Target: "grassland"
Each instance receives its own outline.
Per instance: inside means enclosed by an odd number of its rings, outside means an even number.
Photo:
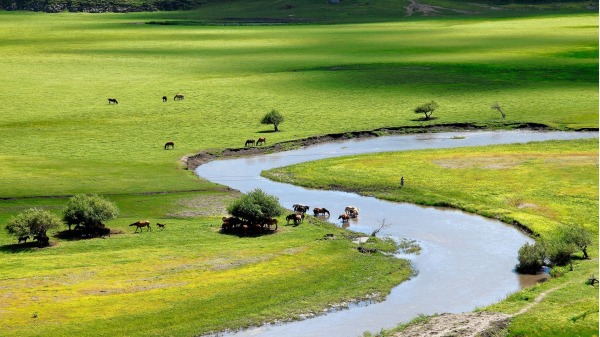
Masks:
[[[315,188],[348,190],[389,200],[429,205],[445,205],[509,222],[516,220],[544,238],[551,238],[559,224],[583,224],[594,236],[592,260],[576,259],[574,271],[545,283],[517,293],[498,304],[485,309],[513,314],[531,302],[542,292],[557,288],[543,301],[524,314],[516,316],[509,329],[511,336],[598,336],[598,288],[584,284],[591,274],[598,275],[598,140],[559,141],[513,145],[390,153],[330,159],[272,170],[263,174],[270,178]],[[398,178],[401,173],[405,178],[405,186],[399,189]]]
[[[485,126],[519,122],[543,123],[559,129],[597,128],[598,39],[597,14],[498,20],[468,19],[356,25],[316,26],[205,27],[140,25],[131,23],[147,21],[161,13],[110,15],[68,14],[45,15],[1,12],[0,17],[0,65],[4,73],[0,91],[5,98],[0,108],[3,149],[0,159],[0,197],[70,194],[80,192],[119,193],[126,191],[150,192],[199,188],[191,173],[182,173],[178,158],[202,149],[242,146],[245,139],[265,135],[271,143],[319,134],[404,125],[424,125],[411,109],[434,98],[440,106],[431,123],[473,123]],[[286,117],[279,133],[268,133],[272,128],[259,123],[260,117],[275,107]],[[162,103],[162,95],[186,94],[185,101]],[[489,108],[496,100],[506,109],[506,121]],[[175,151],[163,151],[162,146],[169,139],[176,143]],[[107,105],[107,96],[118,98],[120,105]]]
[[[557,129],[598,128],[598,13],[510,18],[460,17],[431,20],[420,18],[391,23],[328,25],[259,26],[145,25],[150,21],[197,20],[197,13],[55,14],[0,12],[0,81],[2,150],[0,154],[0,224],[27,207],[40,206],[59,212],[66,199],[39,197],[92,193],[103,193],[118,202],[123,215],[107,225],[125,233],[108,239],[73,241],[52,237],[55,246],[43,250],[14,247],[15,239],[0,231],[0,325],[5,335],[193,335],[215,329],[234,328],[263,321],[296,317],[301,312],[320,310],[329,303],[386,291],[410,273],[402,261],[360,255],[346,240],[316,240],[338,229],[319,224],[282,229],[280,234],[255,238],[240,238],[217,234],[218,220],[233,193],[195,177],[179,159],[200,150],[240,147],[247,138],[266,136],[270,143],[335,132],[431,124],[471,123],[484,127],[510,127],[516,123],[541,123]],[[132,235],[126,224],[144,218],[168,223],[167,231]],[[432,122],[422,122],[411,109],[433,98],[441,105]],[[259,123],[260,117],[275,107],[286,117],[279,133],[270,133],[271,127]],[[508,114],[503,121],[489,106],[498,101]],[[164,142],[175,141],[175,150],[163,151]],[[178,92],[187,98],[177,103],[171,99]],[[119,105],[108,105],[107,97],[118,98]],[[166,317],[172,326],[161,324],[157,317]],[[368,274],[381,276],[367,283]]]

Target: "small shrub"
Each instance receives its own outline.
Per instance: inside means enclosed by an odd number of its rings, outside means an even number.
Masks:
[[[516,269],[519,273],[535,274],[540,271],[544,263],[545,258],[545,254],[543,245],[539,243],[535,243],[531,245],[527,243],[519,249],[518,256],[519,263],[517,264]]]

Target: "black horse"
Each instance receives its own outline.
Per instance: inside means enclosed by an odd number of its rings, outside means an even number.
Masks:
[[[118,102],[117,99],[113,98],[108,98],[108,103],[111,104],[117,104],[118,106]]]
[[[168,142],[166,142],[164,146],[165,151],[166,150],[170,147],[172,149],[174,149],[174,142],[170,141]]]

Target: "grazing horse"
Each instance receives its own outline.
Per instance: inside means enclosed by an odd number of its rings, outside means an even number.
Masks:
[[[34,240],[36,240],[38,241],[38,245],[39,247],[48,246],[49,244],[49,237],[45,234],[39,234],[35,236],[34,235]]]
[[[317,207],[313,209],[314,216],[317,216],[321,214],[323,215],[327,214],[329,217],[330,213],[327,209],[323,208],[319,208]]]
[[[261,137],[257,139],[256,146],[265,145],[266,145],[266,139],[265,137]]]
[[[184,95],[180,94],[176,94],[174,97],[174,100],[182,100],[184,99]]]
[[[302,214],[292,213],[294,214],[289,214],[286,218],[287,224],[289,224],[289,221],[292,220],[294,224],[295,225],[299,225],[297,224],[302,223],[303,217],[304,219],[303,214]]]
[[[136,226],[135,233],[139,228],[142,232],[143,228],[143,227],[147,227],[147,231],[151,231],[150,221],[146,220],[144,221],[138,221],[129,225],[130,226]]]
[[[265,220],[265,225],[269,228],[267,229],[271,229],[271,226],[275,225],[275,230],[277,230],[278,226],[278,220],[273,218],[270,218]]]
[[[162,96],[162,100],[163,102],[167,102],[167,97],[166,96]]]
[[[337,218],[342,220],[342,222],[348,222],[350,218],[351,217],[347,214],[345,213],[341,215]]]
[[[166,150],[170,147],[170,148],[174,149],[174,142],[170,141],[168,142],[166,142],[164,146],[165,151]]]
[[[161,230],[165,229],[166,224],[165,226],[165,224],[157,223],[156,226]]]
[[[30,236],[23,236],[18,238],[18,243],[24,242],[25,244],[29,238],[30,240]]]
[[[310,207],[305,205],[299,204],[294,204],[293,207],[294,211],[302,213],[306,213],[306,211],[308,211]]]
[[[108,98],[108,103],[111,104],[117,104],[118,106],[118,102],[117,99],[113,98]]]
[[[255,144],[255,140],[253,139],[247,139],[245,143],[245,147],[250,146],[254,146]]]

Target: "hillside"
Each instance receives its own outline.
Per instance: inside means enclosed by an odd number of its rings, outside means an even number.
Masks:
[[[93,13],[112,12],[173,11],[186,11],[185,18],[189,20],[207,21],[211,23],[233,22],[250,23],[303,23],[316,22],[320,23],[393,21],[410,16],[437,16],[499,13],[526,12],[545,10],[554,12],[559,11],[574,11],[597,10],[597,1],[574,0],[570,1],[520,0],[481,0],[475,3],[452,0],[380,0],[376,1],[354,0],[255,0],[251,1],[233,0],[0,0],[0,8],[7,10],[24,10],[55,13],[60,12],[89,12]]]

